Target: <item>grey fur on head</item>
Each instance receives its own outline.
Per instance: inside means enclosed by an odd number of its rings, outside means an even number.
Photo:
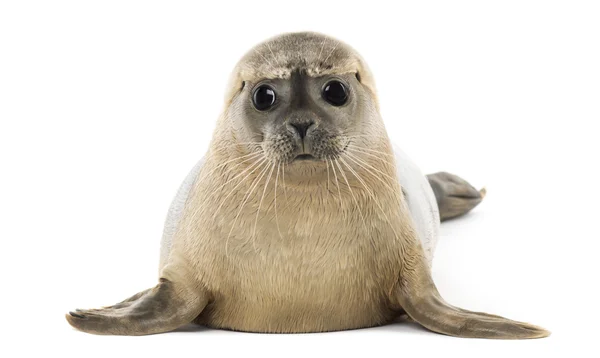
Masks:
[[[376,91],[374,79],[365,61],[353,48],[337,39],[321,34],[313,32],[300,32],[283,34],[269,39],[257,45],[243,56],[234,69],[231,77],[226,98],[228,102],[241,87],[243,82],[247,80],[255,81],[262,79],[288,79],[293,71],[301,71],[312,77],[334,74],[355,73],[360,82],[372,92],[374,98],[376,102]]]

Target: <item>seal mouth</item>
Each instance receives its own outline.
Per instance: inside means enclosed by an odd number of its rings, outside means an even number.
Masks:
[[[310,154],[298,154],[294,159],[294,161],[299,160],[297,161],[315,160],[317,158]]]

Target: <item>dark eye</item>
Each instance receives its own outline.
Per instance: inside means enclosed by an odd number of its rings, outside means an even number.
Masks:
[[[335,106],[340,106],[346,103],[348,98],[348,91],[345,85],[339,81],[335,80],[331,80],[333,81],[328,82],[323,89],[322,96],[327,102]]]
[[[254,92],[253,99],[253,103],[256,109],[262,111],[269,109],[275,103],[276,97],[275,92],[270,86],[264,85],[259,86]]]

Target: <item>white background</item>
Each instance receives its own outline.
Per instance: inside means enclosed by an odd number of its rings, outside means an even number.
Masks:
[[[292,356],[301,355],[391,357],[466,356],[597,356],[597,306],[599,184],[597,123],[600,119],[600,10],[596,1],[430,1],[396,2],[305,1],[189,2],[124,1],[4,1],[0,3],[0,223],[2,290],[2,355],[119,356]],[[434,278],[443,296],[452,304],[474,310],[482,310],[544,326],[554,333],[550,338],[530,341],[495,341],[452,338],[428,332],[411,323],[338,333],[291,335],[266,335],[228,332],[191,327],[179,332],[143,337],[110,337],[89,335],[73,330],[63,318],[68,310],[112,304],[156,283],[159,242],[167,207],[181,180],[207,147],[222,104],[227,77],[238,59],[254,44],[280,32],[310,30],[331,34],[354,46],[367,60],[377,79],[383,117],[391,137],[428,173],[445,169],[489,190],[485,201],[469,216],[444,224],[434,264]]]

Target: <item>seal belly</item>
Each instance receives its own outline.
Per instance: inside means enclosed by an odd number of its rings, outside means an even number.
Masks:
[[[386,308],[383,304],[375,304],[371,302],[363,304],[348,304],[343,306],[332,304],[320,304],[310,300],[306,301],[296,300],[274,301],[255,303],[220,297],[214,304],[207,306],[205,310],[197,319],[195,323],[214,328],[251,332],[270,333],[302,333],[335,331],[371,327],[382,325],[392,320],[398,313]]]
[[[397,312],[390,308],[387,296],[389,290],[385,286],[393,287],[393,279],[386,282],[365,267],[342,270],[329,269],[313,273],[301,268],[294,274],[288,273],[289,267],[276,270],[264,270],[244,273],[244,278],[215,293],[213,303],[208,306],[198,318],[196,322],[211,327],[253,332],[318,332],[350,329],[382,325],[397,316]]]
[[[375,326],[385,324],[397,316],[399,307],[394,307],[389,301],[389,295],[396,283],[401,261],[389,225],[374,221],[376,226],[368,229],[372,236],[368,237],[359,218],[351,218],[348,224],[341,215],[335,222],[320,220],[312,216],[312,225],[321,228],[321,232],[303,235],[304,227],[296,226],[297,232],[285,232],[283,241],[275,231],[269,231],[266,225],[259,225],[262,229],[255,247],[251,242],[230,242],[228,256],[224,253],[213,259],[220,265],[198,264],[203,277],[218,277],[219,281],[207,278],[206,282],[221,282],[207,287],[214,297],[209,305],[195,322],[212,327],[254,332],[322,332]],[[298,222],[310,223],[301,213]],[[210,245],[221,245],[222,241],[215,241]],[[215,247],[210,251],[222,251]]]

